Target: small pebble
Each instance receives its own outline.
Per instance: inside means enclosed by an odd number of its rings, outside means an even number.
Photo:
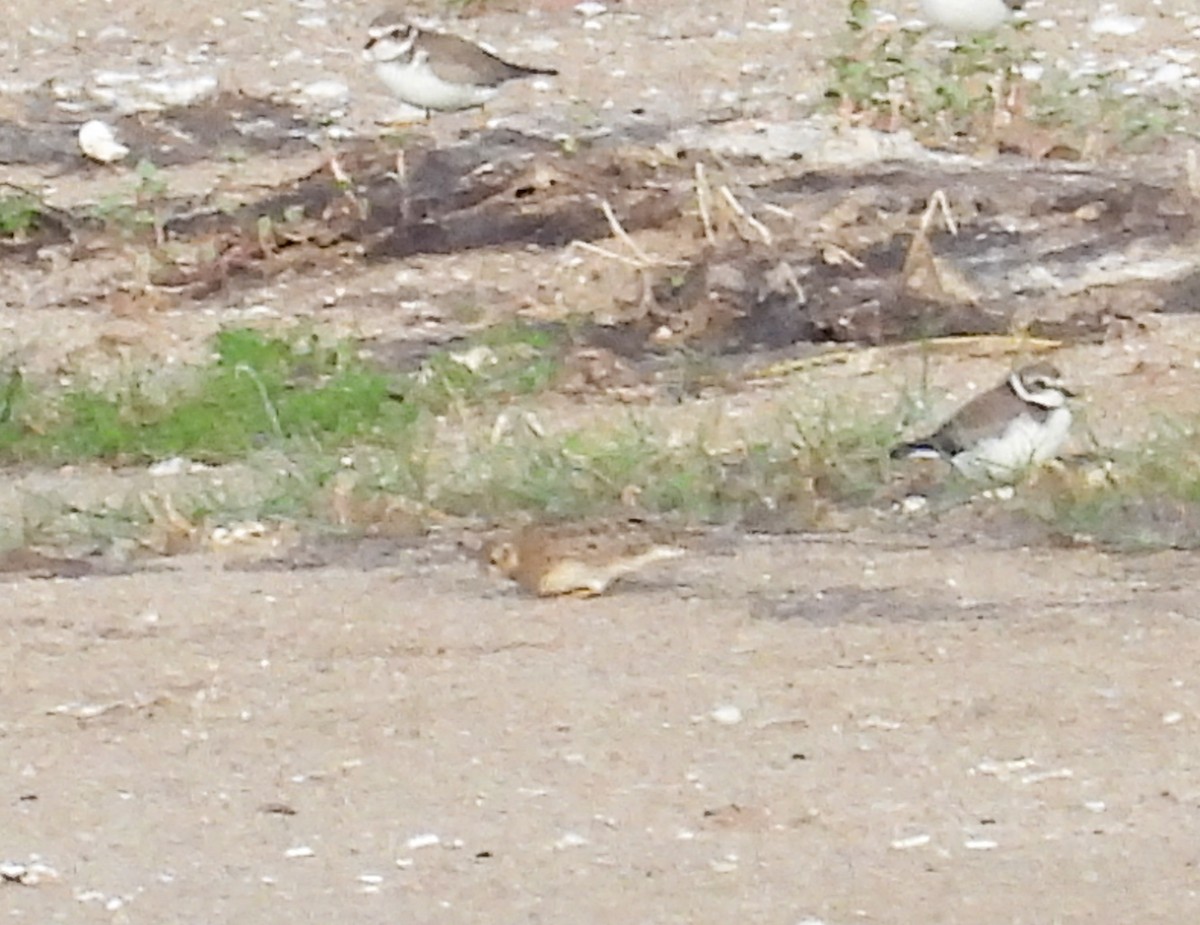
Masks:
[[[724,725],[734,725],[742,722],[743,718],[742,712],[736,705],[722,705],[711,711],[710,716],[715,722]]]
[[[78,142],[81,150],[88,158],[101,163],[109,164],[123,159],[129,152],[129,148],[117,141],[112,128],[101,120],[90,120],[79,127]]]

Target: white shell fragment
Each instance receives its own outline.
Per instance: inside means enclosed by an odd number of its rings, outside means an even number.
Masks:
[[[554,842],[554,848],[561,851],[584,846],[588,844],[588,839],[584,836],[575,832],[566,832]]]
[[[306,84],[300,90],[301,99],[305,102],[316,104],[325,104],[330,105],[344,103],[350,96],[350,88],[344,81],[331,79],[319,79]]]
[[[108,71],[96,71],[87,89],[88,95],[94,100],[125,114],[191,106],[215,95],[220,87],[214,74],[180,74],[161,70],[148,75],[138,71]]]
[[[95,161],[107,164],[119,161],[129,154],[129,148],[118,142],[111,127],[101,120],[89,120],[82,125],[78,134],[79,145],[84,155]]]
[[[1074,777],[1074,773],[1072,769],[1066,768],[1060,768],[1037,772],[1028,774],[1022,777],[1020,782],[1024,785],[1036,784],[1048,781],[1070,779]]]
[[[1146,22],[1144,18],[1135,16],[1109,12],[1100,15],[1093,19],[1090,25],[1091,32],[1096,35],[1109,35],[1125,37],[1135,34],[1143,28]]]
[[[722,705],[711,711],[710,716],[716,723],[723,725],[735,725],[741,722],[743,718],[742,711],[735,705]]]

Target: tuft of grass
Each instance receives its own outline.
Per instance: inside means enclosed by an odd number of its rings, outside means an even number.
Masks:
[[[479,442],[462,455],[460,464],[432,485],[425,501],[450,513],[500,517],[515,510],[553,519],[614,514],[634,510],[697,522],[771,522],[810,527],[820,518],[820,506],[843,501],[863,502],[874,496],[881,483],[892,426],[876,420],[834,425],[835,415],[824,414],[813,420],[794,414],[745,439],[717,446],[708,422],[700,421],[693,430],[672,434],[632,416],[621,425],[574,430],[550,436],[522,428],[497,441]]]
[[[444,414],[452,410],[478,406],[493,400],[533,394],[547,388],[560,371],[558,335],[548,330],[519,323],[509,323],[493,326],[459,347],[446,349],[434,354],[403,387],[406,400],[434,414]]]
[[[142,237],[152,232],[156,240],[161,240],[163,227],[167,219],[166,206],[169,195],[169,185],[161,170],[149,160],[141,160],[135,168],[137,182],[131,190],[106,197],[90,208],[90,216],[111,230],[127,238]]]
[[[146,376],[108,392],[76,386],[57,393],[36,392],[14,371],[0,390],[0,461],[13,462],[142,464],[174,456],[210,463],[248,462],[250,471],[265,467],[257,509],[247,509],[244,491],[225,500],[222,487],[202,492],[186,517],[208,521],[235,509],[240,517],[317,518],[369,527],[372,517],[409,520],[437,513],[503,520],[518,512],[555,519],[641,512],[691,522],[735,522],[787,528],[816,526],[831,503],[870,501],[881,484],[894,427],[892,419],[848,416],[845,408],[779,414],[733,434],[718,404],[699,419],[686,415],[668,430],[651,418],[631,413],[621,420],[592,421],[569,430],[545,428],[528,409],[528,401],[556,378],[561,347],[556,335],[529,326],[507,325],[431,356],[413,373],[389,376],[367,364],[352,344],[325,345],[312,336],[282,338],[240,328],[217,335],[211,364],[195,371],[185,387],[168,388]],[[144,513],[133,503],[129,524],[145,521]]]
[[[931,62],[922,32],[902,28],[880,31],[873,28],[873,14],[866,0],[849,0],[846,22],[847,31],[843,51],[830,60],[832,76],[824,96],[840,108],[864,116],[881,127],[906,127],[944,143],[956,137],[974,135],[979,126],[993,122],[1001,88],[1015,80],[1021,59],[1019,51],[1002,39],[1003,33],[974,36],[957,44]]]
[[[178,455],[212,463],[242,457],[269,443],[305,441],[319,447],[334,447],[381,433],[403,434],[414,413],[394,396],[388,377],[365,366],[345,344],[327,348],[311,338],[294,341],[268,337],[251,330],[230,330],[216,336],[214,363],[199,372],[190,387],[166,396],[154,395],[151,381],[133,381],[112,394],[78,387],[49,398],[37,397],[19,378],[10,379],[4,417],[0,418],[0,460],[59,463],[98,459],[119,464],[141,463]]]
[[[1143,443],[1111,454],[1103,461],[1085,461],[1035,479],[1024,499],[1024,508],[1061,535],[1125,551],[1159,548],[1200,548],[1200,421],[1161,422],[1158,433]]]
[[[1062,130],[1065,142],[1081,150],[1090,138],[1106,138],[1111,146],[1127,151],[1141,150],[1166,136],[1182,131],[1193,121],[1196,113],[1184,98],[1127,92],[1117,74],[1104,72],[1081,76],[1069,76],[1054,68],[1047,68],[1041,79],[1030,87],[1030,118],[1043,127]],[[1195,134],[1194,124],[1190,133]]]
[[[21,241],[27,238],[30,232],[36,227],[43,212],[43,205],[33,196],[24,192],[15,192],[10,194],[0,196],[0,237]]]
[[[929,143],[952,146],[957,140],[980,138],[1014,115],[1008,110],[1013,94],[1024,97],[1020,117],[1056,135],[1063,150],[1085,151],[1103,137],[1111,147],[1152,140],[1180,130],[1190,115],[1183,99],[1161,99],[1128,92],[1114,72],[1071,78],[1055,65],[1044,64],[1036,81],[1027,81],[1021,73],[1029,55],[1019,38],[1029,23],[1023,22],[964,39],[946,50],[933,49],[922,33],[902,28],[877,29],[867,0],[848,0],[843,50],[830,61],[831,77],[824,96],[832,105],[884,129],[907,128]]]
[[[264,447],[304,445],[322,452],[359,443],[408,446],[419,420],[539,391],[557,374],[557,345],[551,335],[526,327],[506,326],[489,331],[460,349],[435,353],[417,373],[394,378],[368,365],[351,344],[324,345],[316,337],[278,338],[247,329],[226,330],[215,337],[213,363],[195,373],[188,387],[161,394],[162,386],[147,375],[107,392],[79,386],[54,394],[36,394],[15,370],[0,385],[0,461],[62,463],[94,460],[130,465],[178,455],[213,463],[242,458]]]

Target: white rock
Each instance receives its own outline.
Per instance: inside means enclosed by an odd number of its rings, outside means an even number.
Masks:
[[[438,835],[431,833],[422,833],[409,838],[406,843],[406,847],[410,850],[414,850],[439,845],[441,841]]]
[[[218,88],[218,78],[211,74],[200,74],[187,76],[165,75],[160,72],[150,77],[136,72],[120,71],[98,71],[93,76],[88,92],[91,97],[124,113],[160,110],[164,108],[189,106],[215,94]]]
[[[575,5],[574,9],[576,13],[584,17],[589,18],[603,14],[608,11],[606,4],[592,0],[585,0]]]
[[[117,141],[111,126],[100,120],[89,120],[80,127],[78,138],[79,146],[86,157],[101,163],[114,163],[129,155],[129,148]]]
[[[892,841],[890,846],[894,849],[903,850],[926,846],[931,840],[931,836],[927,834],[920,834]]]
[[[743,718],[743,712],[735,705],[723,705],[714,709],[710,714],[711,719],[720,724],[725,725],[735,725],[741,722]]]
[[[192,470],[192,462],[184,457],[175,456],[153,463],[148,467],[147,472],[151,477],[163,477],[180,475]]]
[[[337,103],[348,99],[350,95],[350,88],[346,83],[333,79],[321,79],[306,84],[301,90],[302,97],[306,100],[318,103]]]
[[[1181,84],[1189,77],[1193,75],[1192,69],[1184,64],[1172,62],[1161,65],[1144,81],[1147,86],[1175,86]]]
[[[493,349],[485,345],[478,345],[466,351],[449,353],[449,358],[454,362],[464,367],[473,373],[477,373],[485,367],[493,365],[499,360]]]
[[[182,107],[191,105],[214,94],[218,88],[218,77],[211,75],[197,75],[197,76],[147,81],[142,84],[142,90],[145,95],[165,106]]]
[[[1098,35],[1108,34],[1123,37],[1135,34],[1144,27],[1146,20],[1140,17],[1115,13],[1109,13],[1098,16],[1092,20],[1089,28],[1092,33]]]

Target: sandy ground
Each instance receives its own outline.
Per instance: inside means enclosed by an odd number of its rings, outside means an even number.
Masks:
[[[1090,549],[1029,548],[944,527],[929,534],[894,529],[767,538],[736,535],[590,601],[533,601],[485,576],[445,538],[306,571],[226,569],[215,555],[169,559],[136,574],[65,581],[5,580],[1,677],[0,909],[19,922],[534,922],[993,923],[1194,922],[1200,915],[1200,700],[1194,675],[1197,561],[1185,552],[1123,557]],[[674,123],[733,110],[763,118],[787,119],[811,106],[840,6],[774,31],[767,3],[627,2],[592,29],[567,4],[540,2],[532,15],[500,10],[458,24],[521,61],[556,62],[565,73],[554,86],[518,86],[498,101],[495,119],[596,124],[639,108]],[[65,3],[12,0],[1,55],[9,97],[52,78],[84,89],[98,69],[213,70],[227,89],[293,95],[319,79],[343,80],[349,93],[343,124],[365,134],[391,107],[357,59],[361,28],[377,10],[362,2]],[[1068,349],[1061,362],[1096,398],[1095,429],[1131,427],[1149,399],[1189,410],[1195,401],[1194,324],[1187,318],[1162,321],[1123,340]],[[315,317],[337,330],[374,334],[396,324],[386,293],[454,265],[424,258],[362,271],[357,298],[328,300],[346,279],[286,282],[270,302],[279,317]],[[46,296],[44,315],[9,306],[3,324],[23,352],[43,344],[46,367],[109,342],[116,324],[103,303],[62,307]],[[218,325],[263,302],[262,292],[198,312],[164,314],[154,325],[184,356]],[[1086,32],[1083,4],[1071,4],[1045,37],[1052,50],[1117,57],[1131,46]],[[1122,9],[1147,17],[1134,49],[1182,41],[1183,5],[1128,1]],[[996,365],[970,359],[938,368],[947,389],[994,375]],[[238,169],[275,176],[300,164],[267,159]],[[526,256],[496,255],[497,266],[516,277],[530,271]],[[471,116],[432,128],[454,138]],[[71,177],[51,180],[69,198]]]
[[[206,560],[177,562],[170,572],[68,583],[9,583],[4,657],[5,851],[14,861],[39,856],[58,876],[35,886],[4,885],[3,902],[14,921],[352,921],[943,922],[1186,922],[1198,914],[1199,763],[1191,740],[1200,705],[1190,661],[1200,633],[1194,615],[1195,558],[1177,553],[1135,558],[851,535],[817,539],[744,540],[590,602],[536,602],[496,588],[445,548],[397,554],[387,567],[292,573],[226,572]]]

